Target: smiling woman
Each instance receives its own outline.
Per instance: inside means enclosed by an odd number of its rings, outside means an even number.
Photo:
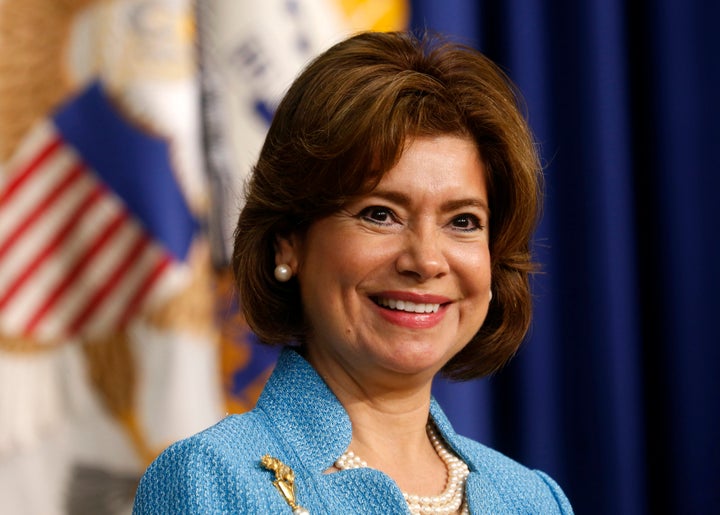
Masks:
[[[486,173],[487,201],[493,215],[488,221],[495,301],[490,307],[486,322],[468,347],[445,366],[443,372],[451,378],[465,380],[496,372],[516,351],[529,326],[531,305],[527,276],[533,268],[528,244],[538,216],[540,167],[529,128],[518,109],[517,96],[512,84],[496,65],[474,50],[429,37],[417,42],[410,37],[375,33],[358,36],[335,46],[314,62],[300,75],[279,106],[252,177],[246,202],[237,227],[234,266],[247,320],[264,342],[283,344],[304,339],[308,328],[296,281],[278,285],[272,272],[277,235],[302,234],[314,221],[338,212],[354,199],[371,191],[399,159],[412,137],[453,135],[474,141]]]
[[[263,342],[286,346],[255,410],[226,420],[200,434],[172,446],[149,468],[138,489],[135,512],[338,513],[571,513],[571,507],[559,487],[549,478],[456,433],[431,394],[432,379],[439,373],[455,379],[477,378],[497,370],[517,351],[531,319],[528,275],[532,270],[529,242],[538,212],[540,170],[533,143],[510,81],[481,53],[431,35],[420,39],[405,33],[363,33],[338,44],[314,60],[296,80],[280,104],[252,176],[237,227],[233,265],[247,321]]]

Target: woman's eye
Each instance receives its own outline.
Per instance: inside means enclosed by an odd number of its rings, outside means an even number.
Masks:
[[[480,230],[484,228],[477,216],[470,214],[464,214],[456,216],[452,221],[451,224],[453,228],[464,231],[471,231]]]
[[[391,210],[387,208],[379,206],[371,206],[362,210],[359,214],[361,218],[377,224],[388,224],[394,222],[393,214]]]

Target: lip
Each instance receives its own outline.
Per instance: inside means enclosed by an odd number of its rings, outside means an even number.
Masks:
[[[373,301],[373,304],[382,318],[391,323],[398,326],[414,329],[426,329],[431,328],[439,324],[444,318],[451,300],[447,297],[433,294],[409,292],[405,291],[384,291],[371,296],[374,298],[382,297],[383,298],[423,304],[440,304],[439,308],[436,312],[426,313],[415,313],[384,308]]]
[[[452,301],[452,299],[444,296],[426,293],[420,293],[405,291],[384,291],[372,295],[372,297],[380,297],[398,300],[409,301],[414,303],[418,303],[441,304],[441,306]]]

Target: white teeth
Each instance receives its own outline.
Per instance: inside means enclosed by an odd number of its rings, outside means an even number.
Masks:
[[[378,304],[391,309],[420,314],[427,313],[434,313],[439,310],[440,304],[428,303],[412,303],[414,302],[400,300],[383,298],[378,298]]]

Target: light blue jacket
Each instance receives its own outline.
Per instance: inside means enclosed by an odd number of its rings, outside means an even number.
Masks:
[[[268,454],[279,459],[294,470],[297,502],[313,515],[326,514],[409,514],[401,492],[393,480],[383,473],[369,468],[348,470],[328,474],[324,473],[347,448],[351,439],[351,423],[345,410],[310,364],[293,350],[285,348],[254,410],[244,414],[230,416],[207,430],[170,446],[150,466],[139,484],[134,507],[134,514],[193,514],[197,513],[256,514],[291,514],[292,510],[273,484],[274,474],[260,466],[261,456]],[[558,485],[544,473],[528,469],[507,457],[476,442],[456,434],[438,404],[432,400],[430,413],[445,440],[471,469],[465,488],[471,514],[572,514],[571,506]]]

